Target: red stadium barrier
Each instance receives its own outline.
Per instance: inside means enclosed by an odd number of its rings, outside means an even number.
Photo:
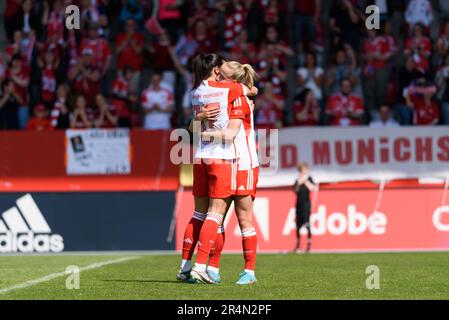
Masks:
[[[311,218],[313,238],[311,250],[332,252],[347,251],[387,251],[428,250],[449,250],[449,205],[442,205],[444,189],[440,186],[424,186],[407,184],[401,187],[398,183],[386,186],[376,213],[373,212],[378,196],[378,190],[373,184],[365,183],[363,188],[349,186],[345,188],[330,186],[321,188]],[[264,252],[279,252],[293,250],[295,243],[295,195],[292,189],[267,189],[258,191],[255,207],[255,223],[258,234],[259,251]],[[193,199],[190,191],[185,191],[179,199],[177,217],[177,250],[181,250],[184,228],[193,213]],[[226,224],[226,251],[241,251],[241,237],[234,211]],[[305,244],[305,235],[302,241],[303,248]]]
[[[179,170],[177,166],[173,165],[168,157],[170,148],[172,144],[169,140],[169,131],[154,131],[132,130],[131,135],[132,157],[132,169],[130,175],[111,175],[67,176],[65,165],[65,135],[64,131],[46,132],[0,132],[0,191],[16,192],[27,191],[104,191],[177,190],[179,183]]]

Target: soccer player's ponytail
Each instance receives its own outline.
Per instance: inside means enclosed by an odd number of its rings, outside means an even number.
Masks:
[[[235,71],[234,72],[232,78],[232,79],[247,86],[247,87],[251,89],[254,85],[254,84],[258,77],[257,73],[255,71],[251,65],[247,64],[243,64],[243,65],[236,61],[229,61],[231,62],[227,62],[228,66]]]

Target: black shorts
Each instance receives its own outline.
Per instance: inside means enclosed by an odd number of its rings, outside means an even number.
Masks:
[[[309,224],[310,220],[310,214],[311,208],[310,210],[310,205],[302,205],[296,207],[296,224],[298,229],[302,227],[303,225],[308,224]]]

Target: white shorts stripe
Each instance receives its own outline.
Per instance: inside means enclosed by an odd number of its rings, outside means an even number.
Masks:
[[[221,225],[223,221],[223,216],[217,213],[211,212],[210,211],[207,215],[206,221],[207,220],[211,220],[215,221],[218,225]]]
[[[256,232],[255,228],[252,228],[248,229],[242,230],[242,237],[245,237],[256,236]]]
[[[193,218],[200,221],[204,221],[206,219],[207,215],[206,213],[202,213],[198,212],[195,211],[193,215]]]
[[[234,191],[237,189],[237,180],[236,182],[237,176],[237,161],[233,160],[232,162],[231,179],[231,190]]]

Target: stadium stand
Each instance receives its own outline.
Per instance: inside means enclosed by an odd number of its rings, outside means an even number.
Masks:
[[[3,107],[0,116],[0,129],[47,130],[75,127],[159,127],[145,125],[145,98],[142,94],[148,88],[151,73],[162,73],[161,86],[174,94],[174,110],[169,121],[172,127],[185,127],[191,113],[186,93],[190,87],[189,63],[194,55],[203,52],[221,52],[228,58],[250,63],[255,67],[261,78],[258,86],[268,92],[260,96],[261,104],[257,103],[257,122],[262,127],[276,127],[312,125],[365,125],[379,120],[379,110],[382,105],[388,105],[395,121],[403,125],[424,124],[422,125],[449,124],[447,80],[449,76],[447,64],[449,29],[444,1],[417,0],[411,1],[380,1],[386,5],[381,8],[381,30],[365,31],[363,8],[375,1],[357,0],[332,1],[305,1],[247,0],[219,1],[81,0],[77,1],[57,0],[35,1],[10,0],[3,4],[4,23],[1,28],[0,55],[0,79],[3,83],[1,93]],[[358,102],[358,121],[348,121],[347,103],[340,91],[343,79],[348,79]],[[64,8],[71,3],[80,6],[82,22],[80,31],[64,29]],[[35,113],[34,109],[44,104],[40,117],[53,119],[52,126],[28,126],[28,121]],[[307,89],[312,91],[317,104],[316,110],[304,109],[304,96]],[[67,83],[69,90],[62,104],[57,98],[57,88]],[[85,98],[85,106],[78,107],[79,95]],[[95,97],[99,94],[105,98],[101,107]]]

